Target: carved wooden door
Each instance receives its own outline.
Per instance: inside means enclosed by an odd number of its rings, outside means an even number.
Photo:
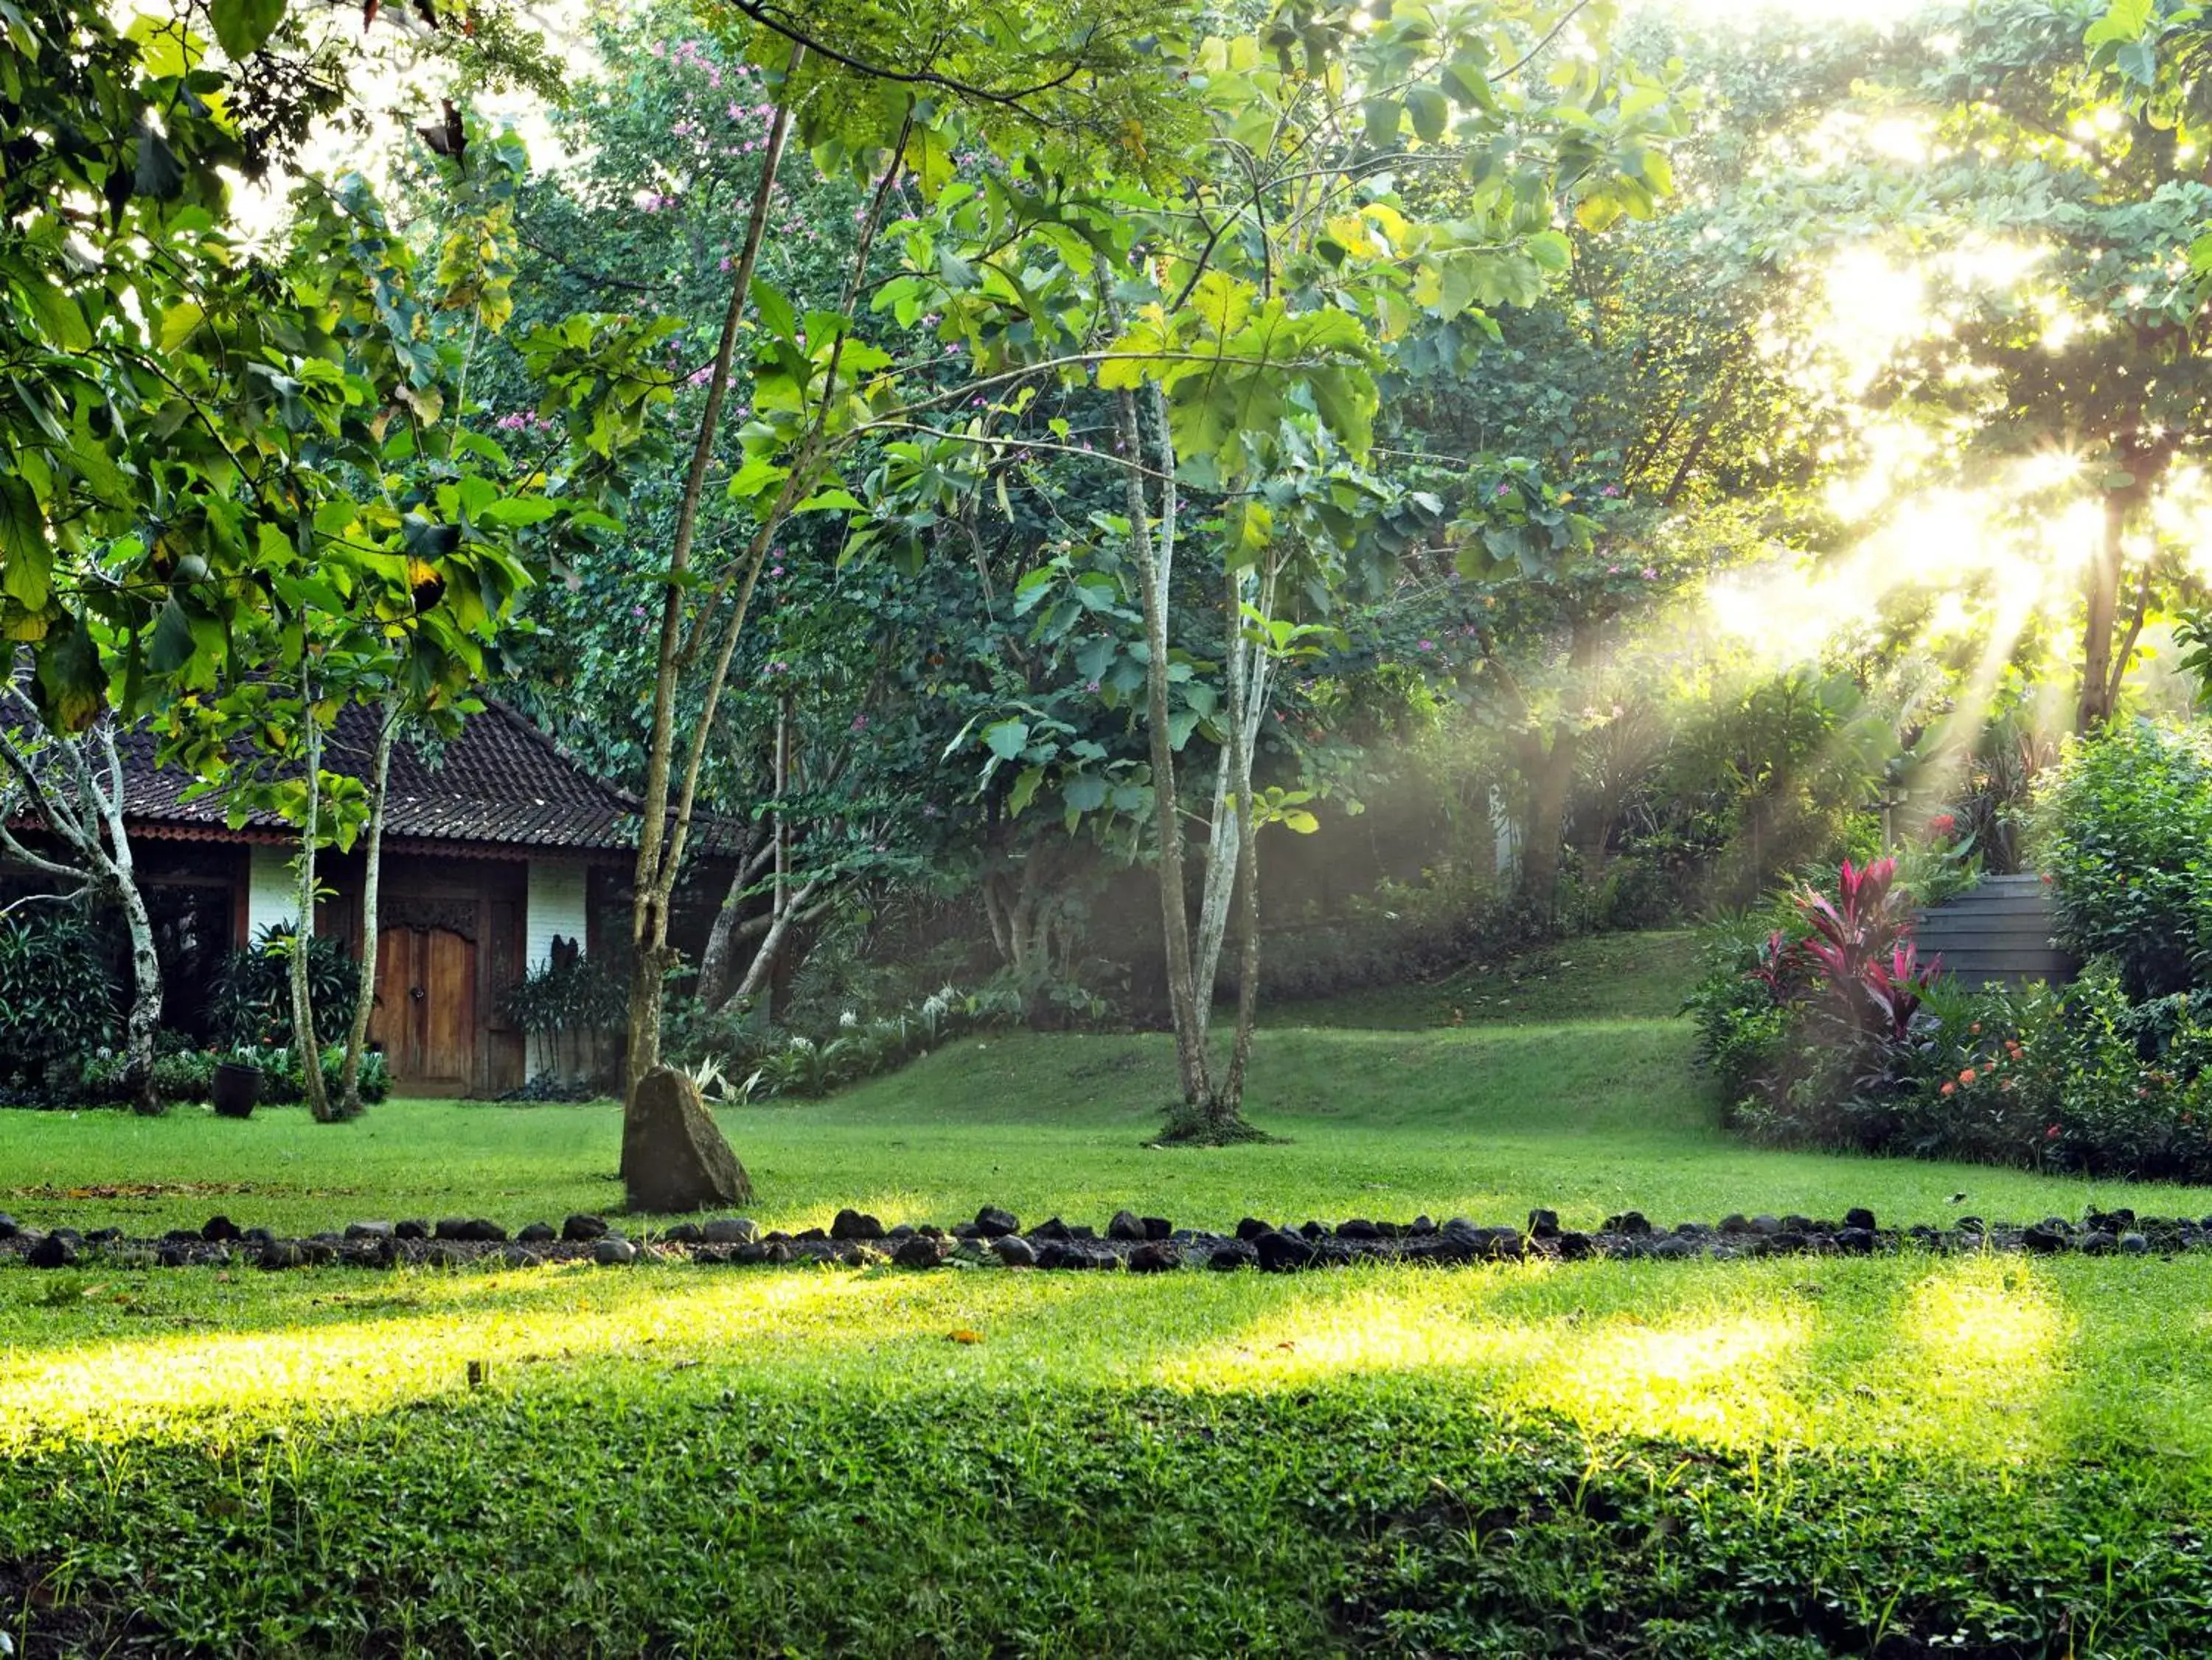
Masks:
[[[476,942],[443,927],[416,928],[402,925],[380,930],[372,1037],[381,1042],[396,1084],[410,1092],[462,1095],[471,1088],[475,1067],[477,960]]]

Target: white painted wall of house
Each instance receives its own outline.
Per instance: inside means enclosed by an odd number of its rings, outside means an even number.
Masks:
[[[256,843],[250,847],[247,923],[248,942],[258,939],[263,930],[272,925],[295,925],[299,910],[296,900],[296,879],[290,867],[291,848]]]
[[[587,936],[586,866],[580,861],[533,858],[528,863],[526,920],[526,964],[532,972],[548,966],[553,939],[556,936],[583,944]]]

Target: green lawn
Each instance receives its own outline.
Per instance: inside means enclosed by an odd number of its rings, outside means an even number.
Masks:
[[[823,1225],[848,1203],[893,1221],[961,1221],[993,1202],[1033,1222],[1054,1213],[1098,1226],[1124,1204],[1193,1226],[1227,1228],[1248,1213],[1277,1220],[1467,1215],[1480,1222],[1516,1222],[1540,1203],[1578,1226],[1632,1207],[1666,1221],[1760,1210],[1832,1215],[1864,1203],[1887,1223],[1944,1221],[1964,1212],[2022,1221],[2125,1203],[2145,1215],[2212,1212],[2212,1191],[2045,1177],[1994,1168],[1753,1150],[1720,1132],[1678,1008],[1686,952],[1679,935],[1601,937],[1434,990],[1397,991],[1279,1010],[1255,1049],[1249,1112],[1282,1142],[1219,1150],[1156,1150],[1145,1146],[1173,1088],[1171,1050],[1164,1036],[1002,1036],[969,1039],[831,1100],[726,1109],[720,1120],[755,1182],[764,1226]],[[510,1226],[576,1209],[618,1210],[618,1112],[611,1104],[516,1106],[397,1100],[348,1125],[316,1126],[301,1108],[265,1109],[241,1124],[191,1109],[149,1121],[107,1113],[0,1115],[0,1207],[26,1223],[112,1221],[137,1232],[198,1224],[219,1209],[237,1221],[305,1232],[360,1218],[487,1215]],[[144,1197],[110,1197],[101,1188],[164,1190]]]
[[[1887,1258],[1367,1270],[1291,1277],[702,1269],[0,1273],[0,1625],[19,1653],[102,1652],[124,1641],[204,1654],[1245,1654],[2142,1656],[2203,1651],[2212,1610],[2203,1524],[2212,1488],[2212,1261]],[[2127,1201],[2145,1210],[2212,1211],[2212,1195],[1741,1149],[1714,1133],[1671,1008],[1680,942],[1656,937],[1435,990],[1297,1010],[1261,1039],[1255,1113],[1287,1142],[1202,1154],[1142,1148],[1169,1075],[1154,1038],[973,1039],[837,1101],[726,1113],[772,1223],[822,1221],[840,1203],[946,1221],[988,1201],[1097,1222],[1125,1202],[1215,1226],[1244,1215],[1514,1217],[1543,1202],[1583,1221],[1629,1203],[1662,1217],[1869,1203],[1895,1221],[1951,1215],[1954,1191],[1992,1219]],[[509,1222],[615,1204],[613,1109],[396,1103],[335,1130],[283,1111],[251,1120],[0,1115],[0,1206],[24,1219],[196,1223],[210,1210],[295,1228],[364,1215],[489,1214]],[[163,1182],[226,1190],[70,1201],[48,1189]],[[1503,999],[1489,1014],[1434,999],[1481,983]]]

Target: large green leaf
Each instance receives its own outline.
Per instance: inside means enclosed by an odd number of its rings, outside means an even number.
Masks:
[[[210,10],[216,38],[225,53],[236,61],[243,58],[262,47],[282,20],[288,7],[288,0],[211,0]]]
[[[52,552],[46,537],[39,504],[30,487],[19,476],[0,474],[0,588],[28,611],[44,608],[50,596]]]

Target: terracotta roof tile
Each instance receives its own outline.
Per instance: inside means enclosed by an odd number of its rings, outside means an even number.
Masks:
[[[417,748],[404,742],[394,750],[388,784],[386,834],[390,839],[607,851],[635,846],[635,799],[592,778],[562,754],[550,738],[506,705],[489,699],[484,712],[468,718],[459,736],[446,744]],[[155,742],[149,733],[132,732],[122,738],[127,819],[135,829],[228,832],[220,803],[210,798],[180,800],[192,779],[180,768],[154,766]],[[366,779],[374,747],[374,711],[350,705],[342,711],[325,748],[325,771]],[[282,821],[264,813],[248,819],[246,830],[280,830]]]

